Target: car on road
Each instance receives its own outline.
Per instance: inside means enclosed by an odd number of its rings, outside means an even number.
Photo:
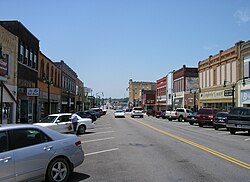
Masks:
[[[0,125],[0,182],[21,181],[43,181],[56,182],[58,181],[65,182],[69,180],[70,173],[74,170],[74,168],[82,164],[84,160],[84,152],[81,145],[81,142],[77,136],[73,135],[68,135],[59,133],[48,128],[30,124],[10,124],[6,125]]]
[[[187,123],[188,121],[190,125],[194,125],[194,124],[198,123],[196,115],[197,115],[197,112],[193,112],[193,113],[187,116]]]
[[[250,134],[250,108],[244,107],[236,107],[231,109],[227,118],[227,122],[226,126],[230,132],[231,134],[235,134],[238,131],[248,131],[248,134]]]
[[[120,117],[125,118],[125,112],[123,110],[119,109],[117,110],[115,110],[114,115],[115,118],[119,118]]]
[[[187,120],[187,116],[188,116],[193,112],[189,109],[183,108],[178,108],[174,111],[166,111],[165,115],[168,120],[171,121],[177,119],[178,119],[179,123],[180,122],[184,121],[182,120],[186,121]]]
[[[144,115],[142,107],[133,107],[132,111],[131,112],[131,117],[133,118],[134,117],[138,117],[143,118]]]
[[[73,132],[73,128],[71,120],[72,113],[59,113],[57,114],[52,114],[40,120],[40,122],[36,123],[33,124],[35,125],[39,125],[41,126],[50,128],[61,133],[66,133]],[[79,134],[83,134],[85,133],[87,129],[93,129],[94,127],[94,123],[92,123],[92,119],[86,118],[82,118],[78,115],[77,114],[78,120],[78,124],[76,130],[78,135]]]
[[[199,127],[203,127],[205,125],[213,126],[214,120],[216,114],[219,110],[215,108],[201,108],[197,113],[197,115],[196,115],[199,126]]]
[[[226,128],[227,117],[229,113],[227,112],[217,112],[215,116],[213,126],[215,130],[218,130],[220,128]]]
[[[97,116],[89,112],[82,111],[79,111],[75,113],[80,116],[82,118],[88,118],[92,119],[92,122],[95,122],[97,120]]]

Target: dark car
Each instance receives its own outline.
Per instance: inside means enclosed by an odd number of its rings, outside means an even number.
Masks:
[[[229,113],[227,112],[217,112],[215,116],[213,125],[215,130],[218,130],[220,128],[226,128],[227,117]]]
[[[93,122],[97,120],[97,116],[88,112],[83,111],[79,111],[75,113],[80,116],[82,118],[88,118],[92,119],[92,123]]]
[[[190,125],[192,125],[196,123],[198,123],[196,115],[197,115],[197,112],[193,112],[192,114],[187,116],[187,123],[188,121]]]
[[[166,118],[165,114],[166,110],[162,110],[160,111],[156,111],[155,113],[155,117],[158,118],[162,117],[163,119],[167,119]]]
[[[155,116],[155,111],[152,109],[148,109],[146,112],[147,115],[150,116]]]
[[[238,131],[248,131],[248,134],[250,134],[250,108],[242,107],[236,107],[231,109],[227,118],[227,122],[226,126],[230,132],[231,134],[235,134],[237,130]]]
[[[98,118],[102,117],[101,116],[100,113],[94,110],[85,110],[85,112],[93,114]]]
[[[213,126],[215,116],[218,111],[218,109],[214,108],[201,108],[197,113],[197,115],[196,115],[199,126],[199,127],[203,127],[205,125]]]

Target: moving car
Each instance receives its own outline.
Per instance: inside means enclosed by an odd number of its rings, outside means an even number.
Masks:
[[[199,126],[199,127],[203,127],[205,125],[213,126],[215,116],[218,111],[218,109],[214,108],[202,108],[198,111],[197,115],[196,115]]]
[[[84,153],[81,144],[81,142],[77,136],[73,135],[65,135],[44,127],[28,124],[10,124],[6,125],[0,125],[0,182],[19,181],[49,181],[53,182],[60,181],[64,182],[69,180],[69,176],[73,169],[83,163],[84,159]]]
[[[131,112],[131,116],[132,118],[136,116],[139,117],[143,118],[143,114],[144,115],[142,107],[133,107],[132,111]]]
[[[50,128],[61,133],[66,133],[73,132],[73,128],[71,120],[72,113],[59,113],[57,114],[53,114],[49,115],[41,120],[40,121],[39,123],[34,123],[34,125],[38,125]],[[77,134],[84,134],[86,131],[86,129],[90,129],[94,128],[94,123],[92,123],[92,119],[86,118],[82,118],[78,115],[77,114],[78,119],[78,123],[76,131],[77,131]]]
[[[125,112],[124,111],[119,109],[120,110],[115,110],[114,114],[115,118],[121,117],[125,118]]]
[[[227,117],[229,113],[227,112],[217,112],[215,116],[213,125],[215,130],[218,130],[220,128],[226,128]]]
[[[230,132],[231,134],[235,134],[237,130],[238,131],[248,131],[248,134],[250,134],[250,108],[244,107],[236,107],[231,109],[227,118],[227,122],[226,126]]]

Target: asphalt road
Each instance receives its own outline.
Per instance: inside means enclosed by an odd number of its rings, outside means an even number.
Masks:
[[[197,126],[192,126],[185,122],[170,121],[146,116],[143,118],[131,118],[128,113],[125,118],[114,118],[112,109],[107,114],[96,121],[95,129],[88,130],[86,134],[79,136],[82,142],[82,145],[85,152],[85,160],[83,164],[75,169],[75,171],[69,181],[114,182],[183,182],[200,182],[204,181],[215,182],[236,182],[250,182],[250,136],[243,132],[232,135],[224,129],[217,131],[210,127],[201,128]]]

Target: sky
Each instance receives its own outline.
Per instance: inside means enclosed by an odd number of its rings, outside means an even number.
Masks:
[[[103,92],[104,97],[121,98],[129,96],[127,89],[129,79],[136,81],[148,81],[153,82],[167,75],[169,71],[180,69],[184,65],[191,67],[198,67],[198,62],[206,59],[211,55],[218,54],[220,50],[225,50],[234,46],[236,42],[250,40],[250,0],[244,0],[41,0],[1,0],[0,20],[18,20],[36,37],[40,40],[40,50],[53,61],[58,61],[62,60],[73,69],[84,83],[84,86],[93,89],[93,94]]]

